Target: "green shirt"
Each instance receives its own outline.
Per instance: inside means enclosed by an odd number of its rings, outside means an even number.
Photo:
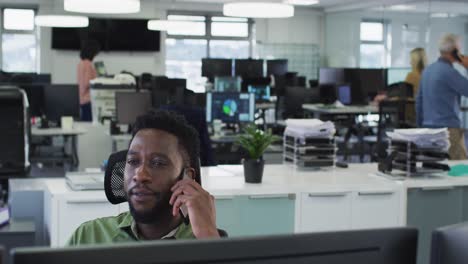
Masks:
[[[138,235],[136,231],[134,220],[128,211],[117,216],[107,217],[97,219],[86,222],[79,226],[73,234],[67,244],[67,246],[74,246],[90,244],[103,244],[129,242],[139,241]],[[175,230],[175,234],[170,238],[181,239],[194,239],[195,237],[190,226],[183,223]]]

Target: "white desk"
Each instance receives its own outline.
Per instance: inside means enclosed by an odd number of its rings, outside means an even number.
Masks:
[[[87,130],[83,128],[77,127],[72,128],[74,129],[68,130],[70,129],[54,128],[47,128],[43,129],[37,128],[32,128],[31,131],[32,136],[75,136],[87,133]]]
[[[42,129],[33,127],[31,130],[31,135],[38,137],[53,137],[60,136],[64,138],[65,142],[71,139],[71,150],[72,166],[76,168],[79,166],[79,160],[77,148],[77,136],[87,133],[87,130],[79,125],[79,123],[74,125],[73,129],[52,128],[48,128]]]
[[[431,233],[435,228],[468,220],[468,177],[411,178],[403,181],[395,181],[375,175],[377,164],[350,164],[348,169],[339,168],[319,171],[299,171],[290,166],[282,165],[266,165],[264,173],[263,182],[259,184],[249,184],[244,182],[242,165],[230,165],[202,168],[202,186],[215,196],[217,217],[217,225],[221,228],[227,230],[232,237],[247,235],[268,235],[282,233],[316,232],[403,226],[407,225],[419,228],[418,254],[418,264],[428,263]],[[52,246],[63,245],[77,226],[85,221],[105,216],[115,215],[128,209],[127,203],[112,205],[106,199],[103,191],[73,191],[67,187],[64,179],[37,179],[44,182],[44,215],[46,230],[50,237]],[[468,164],[468,161],[448,163],[451,164]]]
[[[320,118],[320,115],[324,114],[331,115],[355,115],[374,114],[378,113],[379,110],[377,106],[370,105],[362,106],[354,106],[332,107],[327,107],[322,104],[303,104],[302,107],[305,110],[310,111],[314,114],[314,118]]]
[[[342,169],[318,171],[296,171],[293,167],[286,165],[266,165],[262,184],[245,184],[242,165],[229,165],[202,168],[202,186],[216,198],[217,221],[219,228],[228,230],[231,236],[321,231],[400,226],[404,224],[400,216],[401,206],[401,185],[383,178],[371,177],[368,172],[375,171],[376,165],[367,167],[350,165],[350,169]],[[60,246],[64,244],[75,229],[83,222],[100,217],[114,215],[129,209],[127,204],[113,205],[107,202],[103,191],[74,191],[69,188],[63,179],[46,179],[45,208],[44,214],[46,227],[52,246]]]

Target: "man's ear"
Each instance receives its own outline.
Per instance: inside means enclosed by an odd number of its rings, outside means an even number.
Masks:
[[[192,179],[192,180],[196,180],[195,179],[196,174],[195,169],[194,169],[190,167],[188,168],[187,168],[183,171],[185,171],[184,174],[185,172],[184,178],[188,177]]]

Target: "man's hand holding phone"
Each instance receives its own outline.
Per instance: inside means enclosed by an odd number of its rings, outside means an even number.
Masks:
[[[216,215],[214,197],[202,188],[199,184],[189,177],[184,177],[184,179],[180,180],[171,188],[172,194],[170,201],[170,204],[174,207],[172,212],[175,217],[178,214],[181,207],[185,206],[189,217],[192,230],[196,238],[215,238],[220,237],[216,227]]]

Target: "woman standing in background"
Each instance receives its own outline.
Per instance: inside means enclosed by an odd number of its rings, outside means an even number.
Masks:
[[[90,94],[90,80],[97,78],[97,74],[92,62],[95,57],[100,51],[100,46],[98,42],[94,40],[90,40],[83,44],[80,53],[80,61],[77,67],[77,79],[79,88],[80,106],[80,115],[82,121],[92,121],[91,105]]]
[[[424,69],[427,65],[427,57],[424,48],[414,48],[410,53],[410,62],[412,69],[412,71],[408,73],[406,77],[405,82],[410,83],[413,87],[413,96],[415,97],[418,91],[419,87],[419,83],[422,73]]]

